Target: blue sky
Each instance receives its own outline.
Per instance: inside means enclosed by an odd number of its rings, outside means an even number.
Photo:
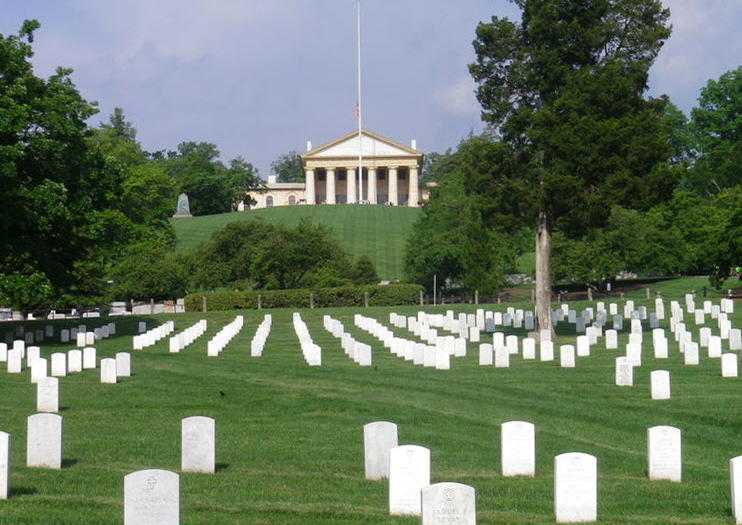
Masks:
[[[0,34],[16,33],[24,18],[37,18],[43,26],[36,34],[34,63],[37,75],[48,76],[58,65],[74,68],[73,79],[85,98],[98,101],[101,112],[91,121],[105,120],[116,106],[122,107],[146,150],[172,149],[185,139],[217,143],[224,160],[241,155],[257,166],[265,177],[274,158],[290,150],[303,151],[307,139],[318,145],[355,129],[354,109],[356,101],[355,0],[1,0]],[[363,0],[364,127],[405,144],[414,138],[423,152],[442,151],[457,144],[468,132],[481,130],[478,107],[466,65],[474,59],[471,44],[477,22],[497,16],[518,16],[512,5],[505,0]],[[672,11],[673,34],[651,71],[650,94],[667,94],[683,110],[689,113],[706,81],[740,65],[742,53],[742,0],[663,0]]]

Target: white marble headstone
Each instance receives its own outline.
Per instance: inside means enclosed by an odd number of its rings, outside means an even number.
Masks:
[[[570,345],[560,345],[560,367],[575,368],[575,350],[574,346]]]
[[[96,369],[96,363],[97,359],[96,354],[96,348],[92,347],[84,347],[82,353],[83,351],[83,369]]]
[[[174,472],[156,469],[135,471],[124,477],[124,525],[179,525],[180,521],[179,516],[180,499],[179,494],[179,476]]]
[[[364,435],[364,456],[365,478],[371,480],[377,480],[389,477],[389,464],[390,450],[398,446],[398,434],[397,425],[393,423],[384,421],[378,421],[366,424],[363,429]]]
[[[47,412],[54,413],[59,411],[59,380],[54,377],[46,377],[38,380],[37,385],[37,412]]]
[[[9,373],[18,374],[22,372],[22,350],[17,348],[12,349],[7,351],[7,372]]]
[[[10,434],[0,431],[0,500],[9,498],[10,489]]]
[[[100,374],[101,383],[114,384],[117,382],[116,364],[116,359],[112,358],[106,358],[101,360],[100,365]]]
[[[523,352],[522,356],[524,360],[534,360],[536,357],[535,349],[536,347],[536,343],[535,339],[531,338],[524,338],[522,342],[522,352]]]
[[[738,359],[737,354],[731,353],[723,353],[721,359],[721,373],[722,377],[738,377]]]
[[[493,348],[491,344],[487,343],[483,343],[479,345],[479,366],[488,366],[493,364]]]
[[[682,476],[681,433],[680,429],[670,426],[656,426],[648,429],[648,468],[649,478],[653,480],[668,480],[680,483]]]
[[[544,362],[547,361],[554,361],[554,356],[553,341],[543,340],[540,343],[540,361]]]
[[[215,451],[216,447],[215,436],[215,422],[213,418],[201,416],[195,416],[182,419],[181,426],[181,471],[186,472],[215,473]]]
[[[421,490],[430,484],[430,453],[429,449],[415,445],[404,445],[390,449],[389,490],[389,511],[391,515],[421,515]]]
[[[615,382],[616,386],[633,386],[633,366],[630,359],[626,357],[617,357],[615,360]]]
[[[27,467],[40,467],[54,469],[61,469],[62,463],[62,417],[56,414],[43,413],[31,415],[27,419]]]
[[[422,525],[439,525],[444,524],[467,525],[476,525],[476,514],[475,491],[473,487],[459,483],[443,482],[424,487],[421,492],[422,514]]]
[[[605,335],[605,345],[606,349],[618,349],[618,335],[616,330],[610,330],[606,330]]]
[[[501,455],[502,475],[506,477],[511,476],[535,476],[535,427],[532,423],[523,421],[510,421],[501,424]]]
[[[729,463],[731,494],[731,501],[732,513],[736,524],[742,524],[742,456],[738,456],[731,459]]]
[[[117,377],[131,377],[131,357],[130,353],[126,352],[119,352],[115,354],[116,369],[116,373]]]
[[[654,400],[666,400],[671,398],[670,376],[670,372],[665,370],[656,370],[651,372],[650,376],[651,380],[651,398]]]
[[[597,520],[597,460],[594,456],[583,453],[573,452],[559,455],[555,457],[554,475],[554,502],[556,523],[592,522]]]
[[[66,376],[67,372],[66,354],[59,352],[51,354],[51,376],[58,377],[62,377]]]

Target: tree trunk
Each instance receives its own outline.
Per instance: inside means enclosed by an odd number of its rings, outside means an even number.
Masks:
[[[553,327],[551,321],[551,301],[550,268],[551,234],[550,227],[546,213],[541,212],[538,219],[538,225],[536,235],[535,249],[536,297],[536,317],[538,330],[549,329],[552,333],[552,341],[554,334]]]

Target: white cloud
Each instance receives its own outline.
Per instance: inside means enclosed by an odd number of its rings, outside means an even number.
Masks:
[[[451,84],[439,88],[434,92],[434,96],[437,102],[447,111],[455,115],[475,115],[479,113],[480,107],[477,101],[474,93],[475,85],[473,81],[470,77],[464,77]]]

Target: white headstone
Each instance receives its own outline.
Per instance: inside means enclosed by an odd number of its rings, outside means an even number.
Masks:
[[[60,342],[64,343],[68,343],[70,340],[70,333],[69,329],[62,329],[60,333]]]
[[[86,343],[86,337],[84,332],[78,332],[76,335],[76,346],[79,347],[84,347]]]
[[[578,336],[576,340],[576,355],[580,357],[585,357],[590,355],[590,337],[587,335],[583,336]],[[593,332],[591,329],[591,333]]]
[[[574,346],[570,345],[560,345],[560,367],[575,368],[575,350]]]
[[[583,453],[573,452],[559,455],[555,457],[554,475],[554,503],[556,523],[593,522],[597,520],[597,460],[594,456]]]
[[[56,414],[44,413],[31,415],[27,419],[27,467],[39,467],[55,469],[61,469],[62,463],[62,417]]]
[[[697,343],[689,343],[685,345],[685,349],[683,353],[684,363],[686,365],[699,365],[699,348]]]
[[[509,421],[501,425],[501,454],[502,476],[535,476],[535,427],[532,423],[523,421]]]
[[[723,353],[721,359],[721,366],[722,370],[721,373],[722,377],[738,377],[738,359],[736,354],[732,353]]]
[[[671,398],[670,379],[670,372],[665,370],[656,370],[651,372],[650,376],[651,380],[651,398],[654,400],[666,400]]]
[[[736,524],[742,524],[742,456],[738,456],[731,459],[729,463],[731,494],[731,501],[732,513]]]
[[[459,525],[476,525],[475,489],[467,485],[451,482],[443,482],[424,487],[421,492],[422,510],[422,525],[454,524]]]
[[[721,346],[721,341],[722,341],[720,336],[710,336],[708,342],[708,358],[720,358],[722,353]]]
[[[131,355],[127,352],[119,352],[115,354],[116,372],[117,377],[131,377]]]
[[[479,366],[488,366],[493,364],[493,348],[491,344],[487,343],[483,343],[479,345]]]
[[[667,480],[676,482],[680,482],[682,477],[681,442],[681,433],[680,429],[670,426],[656,426],[648,429],[648,466],[649,478],[653,480]]]
[[[605,341],[606,349],[618,349],[618,334],[616,330],[606,330],[605,335]]]
[[[31,382],[36,383],[42,379],[48,377],[48,363],[47,359],[43,358],[37,358],[32,361],[30,365],[31,373]]]
[[[534,360],[536,357],[536,343],[535,339],[531,338],[524,338],[522,342],[522,352],[523,350],[522,358],[525,360]]]
[[[616,386],[633,386],[633,366],[630,359],[627,357],[617,357],[615,360],[615,382]]]
[[[498,347],[494,349],[495,359],[495,368],[508,368],[510,365],[510,354],[509,350],[505,347]]]
[[[181,471],[186,472],[215,473],[215,420],[209,417],[199,416],[194,416],[182,419],[181,426]]]
[[[116,364],[116,359],[111,358],[101,359],[100,366],[101,373],[100,377],[101,383],[113,384],[117,383]]]
[[[156,469],[135,471],[124,477],[124,525],[179,525],[179,476],[174,472]]]
[[[97,362],[96,353],[96,349],[93,347],[84,347],[83,350],[83,369],[92,369],[96,368],[96,360]]]
[[[67,360],[68,372],[72,373],[75,372],[82,372],[82,350],[76,349],[68,351],[67,356]]]
[[[663,337],[664,338],[657,338],[653,340],[654,357],[657,359],[664,359],[668,358],[668,343],[667,339]]]
[[[67,370],[66,358],[66,354],[61,352],[57,353],[53,353],[51,356],[51,376],[58,377],[62,377],[66,376]]]
[[[553,342],[541,340],[540,345],[540,361],[544,362],[545,361],[553,361],[554,357]]]
[[[430,484],[430,452],[427,448],[414,445],[404,445],[390,449],[389,488],[389,511],[391,515],[421,515],[421,490]]]
[[[8,348],[6,343],[2,342],[0,342],[0,362],[7,362],[7,356]]]
[[[8,499],[10,490],[10,434],[0,431],[0,500],[4,499]]]
[[[17,348],[12,349],[7,351],[7,373],[22,373],[22,350]]]
[[[365,477],[370,480],[377,480],[389,477],[389,464],[390,450],[398,446],[398,436],[397,425],[393,423],[384,421],[378,421],[364,425],[364,455]]]
[[[54,377],[48,377],[37,380],[37,412],[47,412],[54,413],[59,411],[59,380]]]

